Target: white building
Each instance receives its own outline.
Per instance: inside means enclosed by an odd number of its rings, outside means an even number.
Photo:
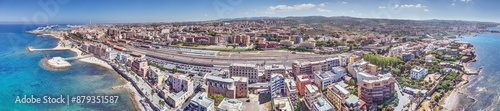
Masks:
[[[167,104],[168,104],[173,107],[176,108],[180,107],[183,103],[187,99],[194,93],[194,87],[192,79],[188,76],[176,74],[174,74],[168,78],[168,82],[170,83],[171,91],[170,89],[169,93],[165,93],[167,98],[166,99]]]
[[[234,63],[229,66],[229,72],[231,77],[235,76],[240,77],[247,77],[249,79],[249,83],[254,83],[258,81],[259,69],[258,65],[254,64],[240,64]]]
[[[291,100],[292,104],[296,104],[298,97],[298,92],[295,80],[291,79],[285,79],[285,86],[286,90],[285,91],[285,95]]]
[[[418,66],[415,67],[415,68],[411,70],[410,74],[412,79],[420,79],[424,77],[428,74],[428,70],[424,68],[422,68]]]
[[[217,111],[242,111],[243,107],[243,103],[239,101],[236,99],[234,99],[224,98],[218,106],[217,109]]]
[[[209,98],[207,93],[205,92],[200,92],[202,93],[197,93],[191,100],[189,105],[188,106],[185,110],[194,111],[215,111],[214,103],[215,105],[215,103],[213,99]]]
[[[338,71],[338,74],[332,72],[334,71],[316,71],[318,72],[314,72],[314,81],[313,81],[316,86],[317,86],[322,90],[326,89],[327,86],[337,81],[340,81],[343,76],[345,75],[345,71]]]
[[[269,90],[271,93],[271,97],[273,98],[277,97],[281,97],[281,95],[283,95],[285,91],[285,84],[284,77],[280,74],[275,73],[271,74],[271,76],[269,84]]]

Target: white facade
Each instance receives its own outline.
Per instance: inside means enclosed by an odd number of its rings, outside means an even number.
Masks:
[[[325,71],[317,71],[319,72],[314,72],[314,81],[313,81],[316,86],[317,86],[322,90],[326,89],[327,86],[335,82],[340,80],[345,74],[345,73],[334,74],[333,72],[329,71],[323,72]]]
[[[269,86],[272,98],[281,96],[282,95],[283,95],[285,88],[285,84],[284,77],[280,74],[273,73],[271,76],[269,84]]]
[[[428,74],[428,70],[424,68],[422,68],[418,66],[415,67],[415,68],[411,70],[410,74],[412,79],[420,79],[424,77]]]

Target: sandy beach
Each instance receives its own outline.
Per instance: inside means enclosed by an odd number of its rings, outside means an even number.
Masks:
[[[140,101],[142,98],[135,88],[134,87],[130,82],[122,78],[119,78],[122,80],[128,82],[122,87],[119,88],[126,88],[126,91],[127,89],[129,93],[135,108],[137,110],[146,111],[140,102]],[[70,48],[70,46],[67,46],[63,43],[64,37],[61,36],[63,35],[57,34],[44,34],[42,35],[53,37],[59,39],[58,45],[52,49],[68,49],[73,52],[76,53],[77,58],[78,57],[86,56],[81,54],[83,54],[83,52],[82,51],[76,48]],[[99,65],[99,66],[104,67],[109,69],[114,70],[108,63],[102,60],[95,57],[90,57],[86,58],[78,59],[78,61]]]

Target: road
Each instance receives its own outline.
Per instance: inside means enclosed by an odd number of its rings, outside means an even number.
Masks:
[[[408,108],[404,108],[404,106],[408,104],[408,102],[409,104],[411,100],[410,99],[409,94],[404,94],[404,97],[403,94],[401,87],[400,88],[399,83],[396,83],[395,86],[396,93],[398,94],[399,103],[398,104],[394,109],[394,111],[404,111],[408,110]],[[410,105],[413,107],[411,108],[412,110],[415,109],[415,105]]]

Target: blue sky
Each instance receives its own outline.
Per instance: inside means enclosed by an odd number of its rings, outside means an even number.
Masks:
[[[500,1],[494,0],[386,0],[250,0],[143,0],[138,0],[134,1],[130,0],[0,0],[0,23],[19,22],[24,23],[28,22],[35,23],[87,23],[91,21],[95,23],[166,22],[212,20],[223,18],[258,17],[264,16],[275,17],[298,16],[347,16],[367,18],[411,19],[416,20],[441,19],[450,20],[464,20],[481,21],[500,22]]]

